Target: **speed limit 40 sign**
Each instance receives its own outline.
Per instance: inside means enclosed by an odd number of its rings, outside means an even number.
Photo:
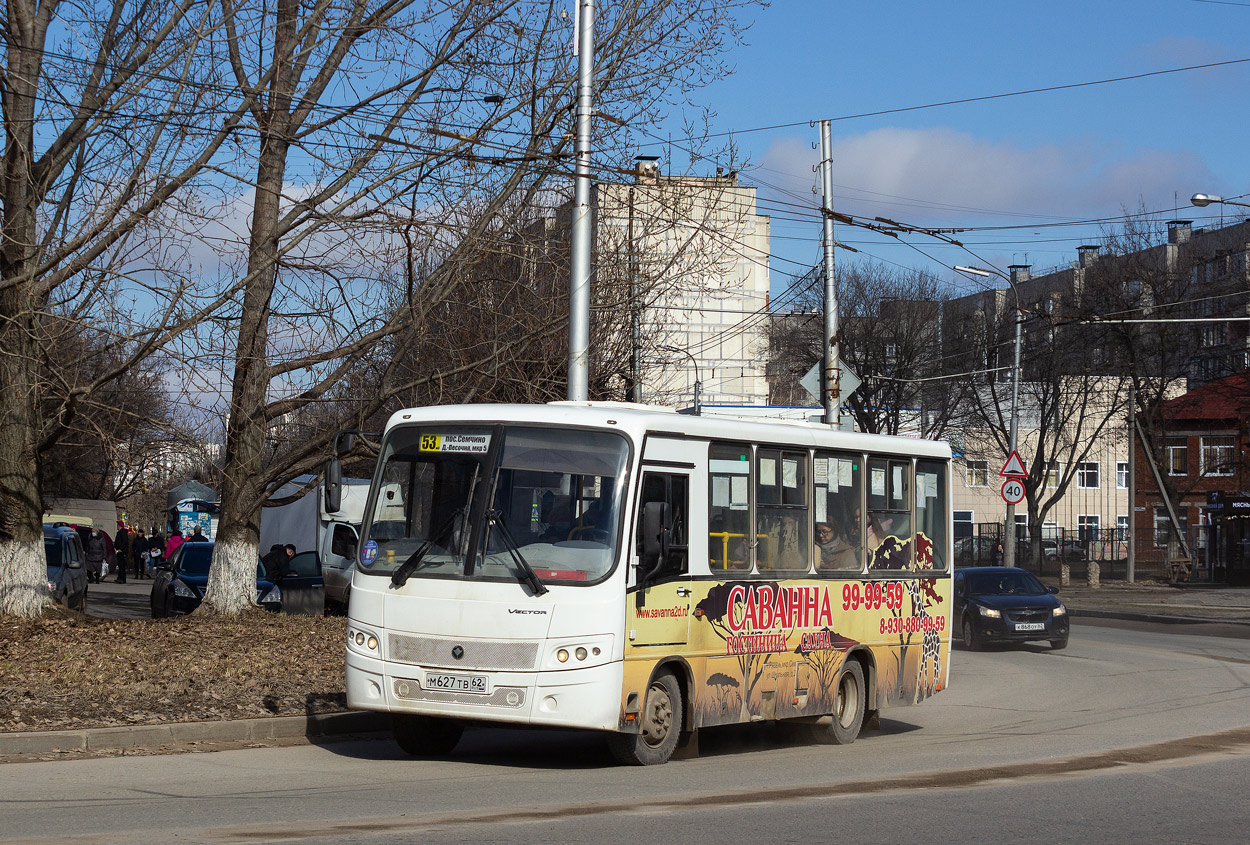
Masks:
[[[1013,505],[1018,504],[1025,499],[1026,493],[1025,487],[1023,481],[1017,478],[1010,478],[1003,483],[1001,490],[1002,497],[1006,503]]]

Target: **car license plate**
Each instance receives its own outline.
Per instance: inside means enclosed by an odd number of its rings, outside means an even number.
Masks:
[[[478,675],[466,675],[439,673],[427,673],[424,686],[429,690],[438,690],[483,695],[489,694],[489,680],[486,676]]]
[[[1015,631],[1037,631],[1044,630],[1045,626],[1044,623],[1038,622],[1032,623],[1015,623]]]

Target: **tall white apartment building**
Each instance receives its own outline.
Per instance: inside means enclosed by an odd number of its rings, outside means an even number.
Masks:
[[[641,166],[632,183],[597,184],[594,196],[596,229],[596,283],[617,283],[619,290],[630,291],[638,317],[640,396],[642,402],[680,407],[693,405],[696,378],[701,384],[700,403],[764,405],[769,401],[766,373],[769,289],[770,219],[757,211],[755,188],[739,185],[736,172],[707,177],[663,177],[654,163]]]

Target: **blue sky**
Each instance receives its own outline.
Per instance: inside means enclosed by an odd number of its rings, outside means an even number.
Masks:
[[[857,215],[886,217],[921,227],[1021,226],[1013,230],[959,234],[974,255],[920,236],[909,238],[922,252],[865,231],[839,227],[837,237],[861,250],[857,256],[839,252],[838,261],[873,259],[934,271],[965,292],[977,287],[942,266],[1031,264],[1036,273],[1075,260],[1077,245],[1097,240],[1105,224],[1056,227],[1056,223],[1113,218],[1143,206],[1163,219],[1193,219],[1196,225],[1219,225],[1221,208],[1191,209],[1187,198],[1198,190],[1231,198],[1250,192],[1250,173],[1245,164],[1250,63],[863,118],[859,114],[1250,58],[1250,1],[1170,0],[1079,2],[840,3],[815,0],[775,0],[731,55],[735,74],[696,94],[714,113],[712,132],[731,132],[741,154],[750,160],[743,180],[761,187],[762,210],[773,215],[773,290],[776,297],[795,271],[819,258],[819,222],[814,218],[818,130],[807,121],[833,119],[836,208]],[[686,170],[690,157],[680,151],[680,123],[675,119],[654,134],[674,133],[673,170]],[[1237,208],[1224,208],[1225,220],[1237,216]]]

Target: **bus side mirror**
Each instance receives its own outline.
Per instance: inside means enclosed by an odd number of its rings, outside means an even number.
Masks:
[[[327,513],[337,513],[341,507],[342,486],[341,465],[338,457],[332,457],[326,462],[324,485],[324,506]]]

